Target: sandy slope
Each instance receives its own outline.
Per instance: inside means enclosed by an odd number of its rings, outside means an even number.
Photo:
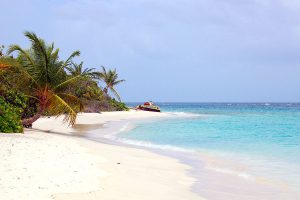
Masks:
[[[143,150],[99,143],[70,135],[75,130],[62,123],[60,118],[43,118],[34,123],[34,130],[26,130],[24,134],[0,134],[0,170],[1,174],[0,181],[0,198],[5,200],[14,199],[31,200],[54,199],[58,200],[67,199],[76,199],[129,200],[146,200],[150,199],[165,200],[189,200],[203,199],[189,190],[195,180],[185,174],[189,167],[171,158],[165,157]],[[113,121],[163,117],[167,114],[144,112],[115,112],[99,114],[80,114],[77,121],[79,125],[89,124],[93,127],[106,122]]]

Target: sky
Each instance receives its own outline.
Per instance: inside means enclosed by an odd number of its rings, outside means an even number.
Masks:
[[[66,59],[73,50],[81,50],[81,56],[76,62],[84,61],[86,67],[99,69],[102,65],[108,68],[116,68],[120,78],[127,79],[125,83],[117,87],[123,101],[132,102],[152,100],[158,102],[300,102],[300,0],[294,0],[46,0],[0,0],[1,20],[0,43],[5,45],[18,44],[27,49],[30,44],[23,34],[25,30],[32,31],[48,42],[55,42],[56,47],[60,48],[62,59]]]

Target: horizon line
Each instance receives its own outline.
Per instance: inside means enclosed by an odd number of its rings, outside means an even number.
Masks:
[[[225,101],[223,102],[218,102],[210,101],[212,102],[200,101],[152,101],[155,103],[217,103],[215,104],[220,103],[220,104],[223,103],[231,103],[236,104],[241,103],[256,104],[254,103],[261,104],[269,104],[267,103],[274,104],[300,104],[300,102],[292,102],[294,101],[288,102],[274,102],[276,101],[272,102],[268,101],[256,102],[241,102],[243,101],[229,102],[230,101],[226,102]],[[146,102],[148,101],[124,101],[124,103],[139,103]]]

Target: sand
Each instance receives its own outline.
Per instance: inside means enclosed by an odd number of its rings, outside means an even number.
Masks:
[[[89,128],[99,128],[100,135],[103,124],[122,120],[155,119],[168,116],[167,114],[138,111],[112,112],[99,114],[91,113],[78,114],[76,129],[68,126],[62,122],[63,117],[55,118],[42,118],[33,124],[33,129],[25,130],[25,134],[0,134],[0,154],[1,158],[0,165],[0,199],[11,200],[36,200],[51,199],[60,200],[71,199],[90,200],[94,199],[109,200],[178,200],[200,200],[205,199],[190,190],[196,180],[188,175],[189,166],[178,162],[178,160],[160,155],[144,150],[93,141],[80,137],[79,130],[83,131]]]

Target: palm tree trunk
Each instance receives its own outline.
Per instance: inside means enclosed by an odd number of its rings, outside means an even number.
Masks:
[[[26,127],[30,127],[32,126],[32,122],[33,123],[36,121],[41,117],[45,110],[45,108],[44,103],[40,108],[35,115],[29,118],[21,120],[22,125]]]
[[[22,125],[26,127],[27,126],[31,126],[33,122],[34,122],[40,118],[41,117],[41,113],[39,112],[37,113],[33,116],[29,118],[25,119],[24,119],[21,121]]]

